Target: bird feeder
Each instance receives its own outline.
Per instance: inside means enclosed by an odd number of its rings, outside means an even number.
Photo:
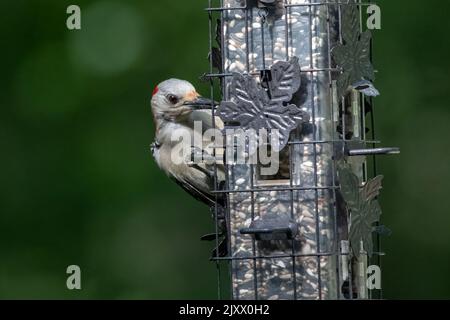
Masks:
[[[379,265],[380,250],[377,231],[383,230],[379,224],[381,210],[378,201],[382,178],[378,176],[371,156],[398,153],[398,148],[381,148],[375,138],[373,119],[373,97],[379,94],[373,83],[375,79],[371,58],[371,32],[363,29],[363,15],[368,4],[355,0],[225,0],[219,1],[209,0],[208,11],[210,27],[210,72],[204,76],[211,82],[211,97],[223,101],[214,113],[223,120],[226,128],[278,130],[280,144],[271,152],[277,152],[280,168],[276,174],[262,174],[265,164],[226,162],[226,180],[224,185],[217,184],[215,194],[227,197],[225,211],[228,236],[228,253],[226,257],[214,256],[213,261],[228,263],[232,298],[237,300],[260,299],[316,300],[329,299],[363,299],[380,297],[380,292],[375,293],[367,288],[367,267],[372,264]],[[234,158],[248,157],[250,146],[242,147],[227,144],[226,153]],[[222,98],[218,99],[218,84]]]

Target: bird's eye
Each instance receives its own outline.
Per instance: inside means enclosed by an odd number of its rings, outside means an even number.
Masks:
[[[173,95],[167,95],[167,98],[170,103],[174,105],[178,103],[179,102],[179,98],[177,96]]]

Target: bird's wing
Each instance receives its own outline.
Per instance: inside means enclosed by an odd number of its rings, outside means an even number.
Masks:
[[[190,118],[193,127],[194,121],[202,121],[202,135],[208,130],[214,128],[220,131],[224,129],[224,124],[222,120],[216,115],[213,124],[212,114],[211,110],[196,110],[191,113]],[[204,150],[207,150],[207,154],[211,156],[215,153],[217,158],[224,157],[225,150],[223,147],[214,149],[206,149],[207,145],[211,144],[211,141],[203,141],[204,145]],[[224,162],[219,161],[215,164],[217,165],[218,177],[217,177],[219,181],[223,181],[225,179],[224,175],[225,169]],[[206,165],[207,169],[212,172],[214,171],[214,165]],[[218,140],[216,140],[217,145]],[[221,142],[224,144],[224,141]],[[213,179],[213,177],[210,178]]]
[[[171,177],[171,179],[187,192],[196,199],[204,203],[210,207],[213,207],[215,204],[215,199],[213,195],[205,192],[201,190],[188,181],[186,180],[180,180],[174,177]]]

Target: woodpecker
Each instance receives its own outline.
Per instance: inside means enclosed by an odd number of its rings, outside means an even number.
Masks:
[[[217,217],[220,224],[219,237],[225,236],[226,225],[223,210],[225,204],[224,197],[214,195],[215,183],[220,184],[224,181],[225,177],[223,165],[214,165],[203,163],[191,164],[185,156],[173,151],[178,148],[180,143],[187,144],[189,151],[193,145],[194,138],[203,140],[203,132],[214,127],[221,129],[223,125],[219,118],[215,118],[213,123],[212,111],[216,103],[199,95],[193,85],[187,81],[176,79],[169,79],[157,85],[152,94],[151,104],[155,127],[155,141],[151,147],[153,156],[159,168],[188,193],[198,200],[208,205],[213,213],[218,212]],[[193,138],[188,141],[172,141],[172,134],[177,131],[183,131]],[[223,239],[212,255],[226,256],[226,241]],[[216,234],[203,236],[202,240],[216,240]],[[195,121],[201,121],[202,132],[198,132],[194,125]]]

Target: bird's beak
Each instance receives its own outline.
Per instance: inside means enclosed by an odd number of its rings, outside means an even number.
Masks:
[[[186,101],[183,105],[188,106],[195,110],[212,109],[219,104],[215,101],[207,98],[202,97],[198,97],[194,100],[190,101]]]

